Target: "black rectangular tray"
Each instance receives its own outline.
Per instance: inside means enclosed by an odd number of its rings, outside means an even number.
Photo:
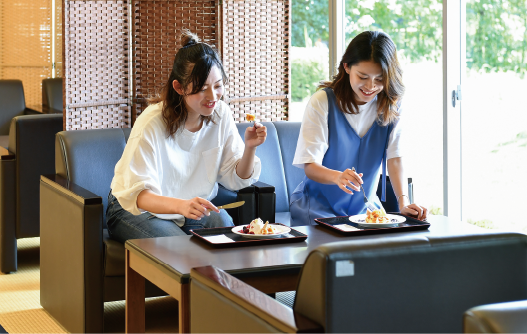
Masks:
[[[307,235],[300,232],[292,228],[289,233],[276,237],[272,238],[252,239],[241,236],[232,232],[232,227],[223,227],[219,228],[208,228],[193,230],[189,230],[193,235],[208,244],[214,247],[232,247],[245,246],[258,245],[275,244],[291,242],[300,242],[307,239]],[[235,242],[217,243],[213,243],[202,237],[207,236],[220,235],[223,234],[233,240]],[[275,225],[284,225],[276,223]]]
[[[315,222],[322,226],[344,235],[350,236],[354,236],[374,234],[398,232],[404,232],[418,230],[425,230],[430,227],[430,223],[423,221],[398,213],[392,213],[391,214],[406,217],[406,221],[397,225],[397,226],[381,228],[369,228],[363,227],[356,223],[350,221],[348,216],[339,217],[321,218],[315,219]],[[361,230],[349,231],[343,231],[333,226],[341,224],[346,224],[360,229]]]

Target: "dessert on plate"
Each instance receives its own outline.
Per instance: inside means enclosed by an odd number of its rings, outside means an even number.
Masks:
[[[270,225],[268,221],[264,224],[262,220],[259,218],[254,219],[249,225],[243,227],[242,232],[246,234],[265,235],[269,235],[279,233],[279,231],[274,226]]]

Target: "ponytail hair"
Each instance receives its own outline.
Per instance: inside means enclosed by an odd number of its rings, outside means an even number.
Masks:
[[[184,99],[185,96],[196,94],[201,90],[205,83],[213,66],[217,66],[221,73],[225,85],[227,82],[227,77],[218,53],[209,45],[200,41],[196,35],[186,29],[181,35],[181,47],[176,54],[174,60],[173,67],[167,82],[163,87],[159,95],[148,102],[155,103],[163,102],[162,115],[164,121],[166,125],[167,137],[173,136],[179,129],[183,128],[188,116],[188,111]],[[192,90],[184,95],[180,95],[173,87],[173,80],[177,80],[181,85],[184,92],[187,92],[188,88],[192,85]],[[202,121],[206,124],[214,120],[213,115],[207,116],[200,116]]]

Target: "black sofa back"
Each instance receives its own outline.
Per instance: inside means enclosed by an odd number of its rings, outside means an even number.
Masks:
[[[321,246],[311,253],[303,266],[294,306],[295,311],[324,326],[326,332],[382,333],[395,332],[418,333],[442,333],[461,332],[464,311],[477,305],[523,299],[527,298],[527,238],[524,234],[497,232],[455,236],[422,236],[336,242]]]
[[[110,187],[114,174],[114,170],[115,166],[121,157],[130,134],[131,129],[128,128],[124,129],[101,129],[69,131],[63,131],[57,134],[56,139],[57,142],[55,156],[56,174],[61,176],[95,194],[101,196],[104,208],[103,213],[103,223],[106,227],[106,221],[105,216],[107,204],[107,198],[110,191]]]
[[[42,80],[42,105],[44,109],[48,109],[63,110],[63,78],[48,78]]]
[[[26,108],[24,91],[22,81],[18,80],[0,80],[0,136],[9,135],[10,124],[13,117],[24,114]]]

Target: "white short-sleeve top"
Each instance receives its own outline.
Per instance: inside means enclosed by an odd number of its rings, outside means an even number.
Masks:
[[[260,158],[255,157],[254,169],[250,179],[241,179],[236,172],[236,167],[243,154],[244,144],[239,134],[228,106],[223,101],[219,101],[215,110],[217,115],[213,116],[214,123],[204,124],[201,129],[193,133],[185,129],[179,129],[175,135],[168,137],[165,124],[162,118],[162,103],[150,105],[136,120],[121,158],[117,164],[111,186],[112,192],[124,209],[135,215],[145,212],[137,207],[137,196],[143,189],[148,189],[158,195],[181,199],[200,197],[210,200],[217,196],[218,182],[229,189],[236,190],[249,186],[258,180],[261,170]],[[151,213],[160,218],[174,220],[181,226],[184,222],[184,216],[177,214],[163,214]]]
[[[304,168],[304,164],[309,163],[317,163],[322,164],[324,156],[329,147],[328,140],[328,101],[326,92],[323,90],[318,90],[310,99],[305,110],[295,153],[293,165],[300,168]],[[347,120],[355,132],[362,138],[369,130],[377,118],[377,96],[373,100],[363,105],[359,105],[359,114],[344,114]],[[390,134],[387,152],[387,159],[402,157],[403,153],[401,135],[403,124],[401,116]],[[400,107],[399,112],[403,110]]]

